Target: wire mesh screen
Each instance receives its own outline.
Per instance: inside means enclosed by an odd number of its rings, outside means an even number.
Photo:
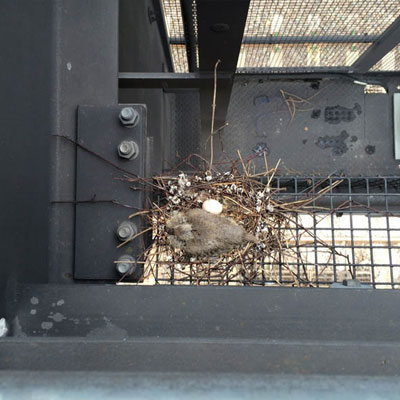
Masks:
[[[377,71],[399,71],[400,69],[400,45],[398,45],[394,48],[379,61],[372,69],[372,70]]]
[[[180,73],[188,72],[188,63],[186,49],[186,45],[179,42],[174,44],[174,39],[180,38],[184,38],[184,28],[180,0],[162,0],[162,2],[167,30],[170,41],[170,48],[175,72]]]
[[[350,67],[357,59],[394,21],[400,12],[400,3],[396,0],[377,1],[373,0],[316,0],[312,1],[294,0],[251,0],[238,65],[238,72],[252,72],[253,68],[262,71],[271,72],[285,70],[295,70],[300,67],[308,71],[336,67]]]
[[[373,178],[343,178],[339,177],[319,178],[311,177],[282,177],[274,178],[273,184],[282,200],[304,199],[317,187],[327,187],[324,196],[312,201],[310,212],[292,213],[288,219],[291,223],[276,227],[284,239],[284,249],[272,255],[268,248],[268,242],[260,251],[260,256],[256,259],[248,260],[229,258],[217,262],[211,258],[201,262],[195,260],[172,262],[173,257],[168,252],[160,253],[156,242],[152,258],[145,267],[145,276],[143,284],[198,285],[243,285],[317,287],[329,287],[335,283],[350,279],[355,279],[373,288],[400,289],[400,178],[391,177]]]

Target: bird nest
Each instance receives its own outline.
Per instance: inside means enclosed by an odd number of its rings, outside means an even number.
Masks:
[[[282,277],[278,275],[277,265],[286,274],[293,286],[309,286],[310,279],[305,269],[299,274],[298,267],[294,268],[294,261],[299,259],[299,237],[308,238],[308,242],[318,242],[319,247],[324,249],[327,259],[331,259],[332,255],[347,257],[337,252],[331,245],[318,239],[312,231],[304,227],[297,216],[315,213],[315,201],[340,184],[340,179],[329,185],[324,180],[295,197],[284,196],[284,189],[273,186],[273,179],[279,166],[269,169],[265,158],[265,172],[250,174],[250,166],[242,162],[240,169],[235,162],[230,171],[224,173],[199,171],[189,174],[181,172],[175,176],[159,176],[154,178],[152,185],[156,195],[156,199],[148,210],[133,214],[133,216],[140,214],[146,218],[148,228],[144,231],[151,231],[152,239],[151,244],[144,252],[142,284],[249,285],[282,284]],[[224,207],[220,216],[203,211],[202,206],[207,199],[217,200]]]

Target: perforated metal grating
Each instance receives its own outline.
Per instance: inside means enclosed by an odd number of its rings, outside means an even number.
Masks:
[[[248,72],[253,68],[270,72],[282,70],[294,70],[300,67],[310,71],[323,68],[342,67],[351,66],[357,59],[384,31],[396,18],[400,12],[400,3],[396,0],[377,1],[373,0],[355,0],[351,1],[337,0],[316,0],[312,1],[292,0],[251,0],[238,66],[239,71]]]
[[[400,15],[400,2],[396,0],[312,0],[308,1],[298,0],[251,0],[242,44],[237,67],[239,72],[298,72],[299,70],[307,72],[332,69],[345,69],[351,66],[379,37],[395,20]],[[162,0],[168,31],[175,72],[189,72],[185,41],[185,33],[180,0]],[[377,71],[391,71],[400,70],[400,49],[398,45],[371,69]],[[193,23],[193,33],[197,43],[197,23],[196,0],[191,3]],[[198,67],[198,51],[196,42],[196,64]]]
[[[174,68],[174,72],[181,73],[188,72],[188,63],[186,50],[186,46],[183,44],[173,44],[174,39],[180,38],[184,38],[184,27],[183,23],[181,6],[179,0],[162,0],[162,2],[169,39],[170,39],[170,45],[171,53],[173,61]]]
[[[334,283],[339,283],[347,279],[355,279],[374,288],[400,289],[400,178],[387,177],[377,178],[347,178],[331,177],[327,179],[310,177],[279,177],[274,180],[273,186],[281,189],[279,196],[282,200],[298,200],[310,195],[312,188],[331,187],[330,191],[312,203],[313,211],[307,214],[294,213],[290,215],[294,226],[298,227],[281,226],[282,233],[287,236],[286,247],[292,252],[290,257],[271,256],[266,248],[258,260],[247,262],[230,261],[214,263],[210,260],[208,266],[208,271],[200,281],[194,271],[201,266],[197,263],[183,262],[177,265],[168,264],[168,257],[161,259],[158,255],[154,267],[154,274],[146,279],[145,284],[173,284],[256,285],[266,286],[275,285],[310,287],[328,287]],[[332,190],[332,185],[339,180],[340,184]]]

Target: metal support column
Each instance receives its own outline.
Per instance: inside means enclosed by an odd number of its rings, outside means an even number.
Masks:
[[[218,72],[231,73],[235,72],[241,46],[250,0],[198,0],[197,5],[199,60],[199,70],[202,72],[212,72],[218,59],[222,61]],[[202,128],[202,134],[201,143],[205,144],[210,134],[211,120],[211,110],[213,95],[213,80],[201,87],[200,94]],[[233,82],[233,80],[218,83],[218,89],[214,128],[217,129],[224,125],[226,118]]]

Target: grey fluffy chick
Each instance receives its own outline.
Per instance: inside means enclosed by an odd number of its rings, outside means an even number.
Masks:
[[[170,244],[175,248],[181,249],[186,253],[190,255],[215,255],[225,253],[248,242],[256,243],[257,239],[253,236],[247,233],[243,227],[235,223],[232,219],[225,217],[209,213],[201,209],[192,209],[185,212],[179,212],[171,216],[166,225],[167,230],[170,235],[168,237]]]

